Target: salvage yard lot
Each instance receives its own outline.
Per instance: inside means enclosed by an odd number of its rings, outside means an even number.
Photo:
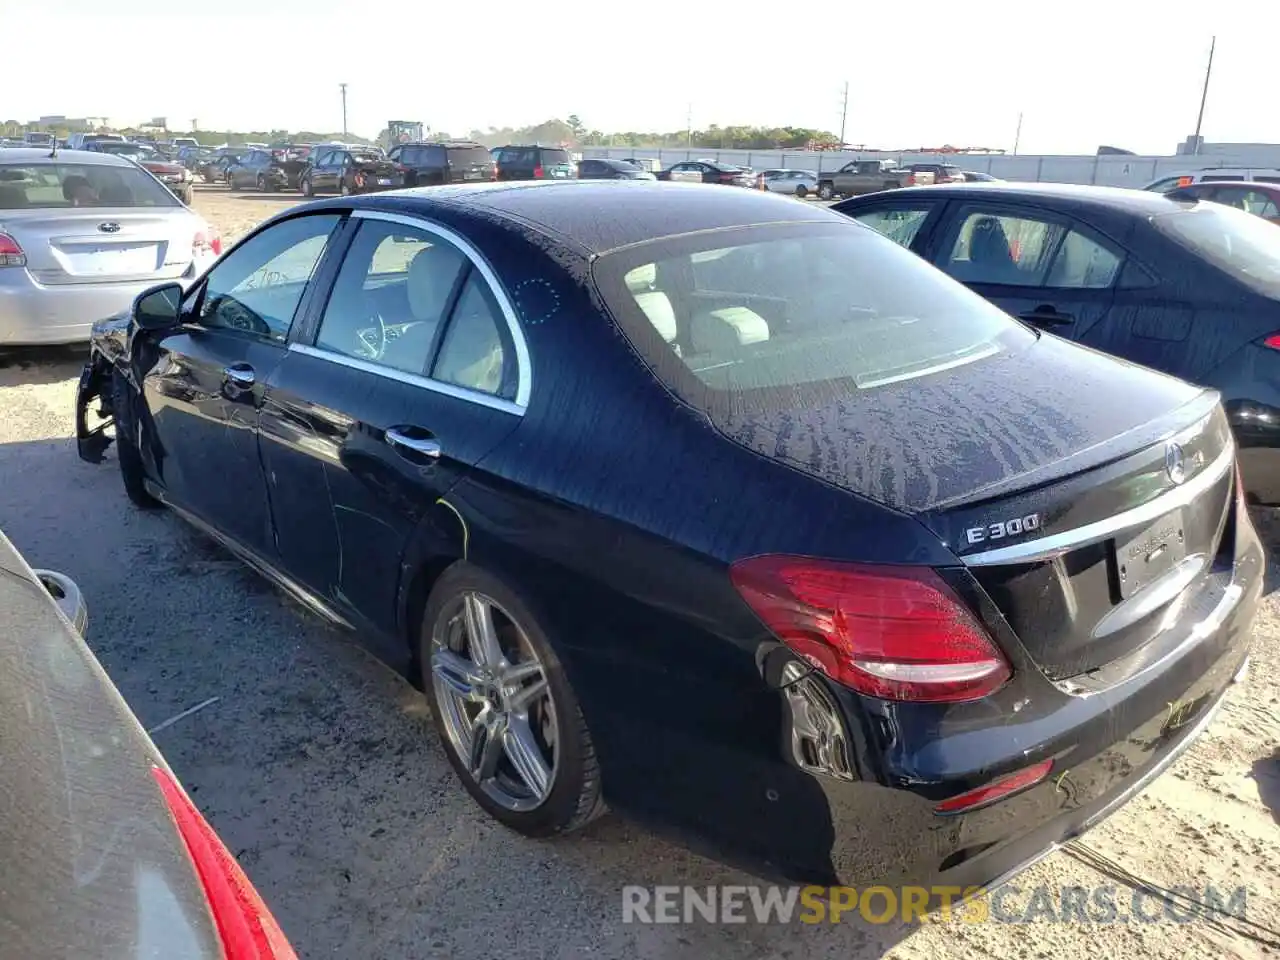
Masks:
[[[9,355],[0,368],[0,525],[34,565],[61,569],[80,582],[90,608],[90,643],[145,726],[153,727],[194,706],[217,700],[155,734],[156,742],[261,891],[302,957],[600,958],[897,958],[1208,958],[1264,956],[1262,946],[1206,924],[1004,925],[871,926],[851,914],[838,926],[623,925],[621,891],[625,885],[750,883],[751,879],[609,817],[573,839],[535,843],[489,821],[468,798],[440,751],[421,695],[371,657],[352,637],[322,624],[170,514],[137,512],[125,499],[114,460],[95,468],[77,460],[72,441],[72,403],[82,350]],[[1253,922],[1280,929],[1280,593],[1271,593],[1258,621],[1251,673],[1198,744],[1150,788],[1088,836],[1085,842],[1138,876],[1164,886],[1248,888],[1248,916]],[[263,218],[301,199],[291,195],[254,196],[212,187],[198,191],[195,205],[231,243]],[[1017,887],[1115,884],[1063,852],[1015,879]],[[1269,548],[1280,547],[1280,517],[1255,514]],[[1272,566],[1267,587],[1280,586],[1280,571]]]

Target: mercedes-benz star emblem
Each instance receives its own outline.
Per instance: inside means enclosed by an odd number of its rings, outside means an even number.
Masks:
[[[113,233],[118,232],[121,228],[119,223],[115,222],[103,222],[98,225],[98,229],[102,232],[107,233]]]
[[[1181,484],[1186,478],[1185,460],[1183,448],[1177,442],[1171,442],[1166,445],[1165,458],[1166,471],[1171,481],[1175,484]]]

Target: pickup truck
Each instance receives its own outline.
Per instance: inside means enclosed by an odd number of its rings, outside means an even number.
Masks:
[[[933,184],[934,174],[926,172],[914,172],[898,167],[893,160],[858,160],[852,161],[833,173],[823,173],[818,176],[818,197],[823,200],[829,200],[839,196],[846,197],[859,196],[883,190],[918,185]]]

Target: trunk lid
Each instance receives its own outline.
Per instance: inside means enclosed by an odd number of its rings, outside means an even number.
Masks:
[[[45,285],[167,280],[180,278],[191,264],[193,242],[201,224],[195,218],[177,209],[96,207],[78,209],[6,211],[0,217],[0,229],[14,238],[26,254],[28,271],[39,282]]]
[[[915,516],[959,556],[1018,636],[1030,656],[1051,679],[1074,677],[1125,656],[1152,640],[1162,629],[1159,613],[1214,572],[1232,499],[1234,444],[1216,393],[1044,336],[1034,346],[945,373],[772,414],[756,411],[719,423],[731,437],[815,477]]]

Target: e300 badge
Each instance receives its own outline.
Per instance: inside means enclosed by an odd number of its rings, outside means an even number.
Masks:
[[[970,545],[1012,537],[1038,530],[1041,524],[1041,517],[1038,512],[1021,517],[1016,517],[982,526],[969,528],[965,531],[967,542]]]

